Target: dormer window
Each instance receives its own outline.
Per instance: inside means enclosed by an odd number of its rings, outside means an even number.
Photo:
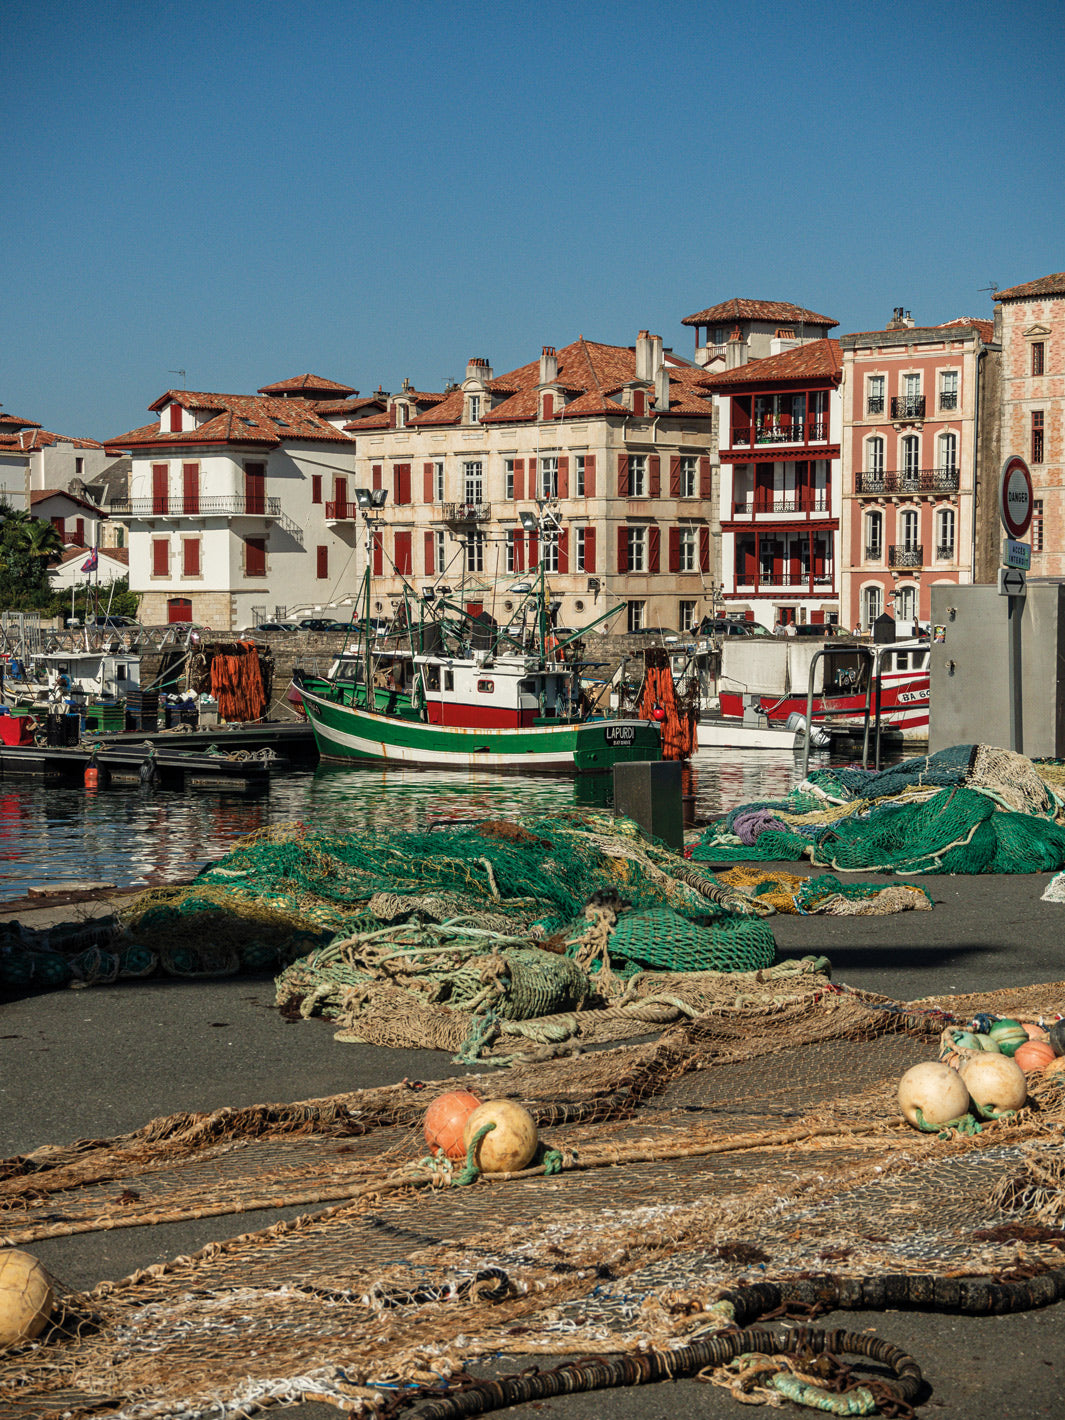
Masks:
[[[183,429],[183,409],[181,405],[176,403],[172,403],[169,410],[170,418],[169,428],[171,432],[181,432]]]
[[[633,390],[633,411],[634,415],[641,416],[645,414],[646,410],[646,393],[642,390]]]
[[[553,418],[554,410],[554,395],[546,392],[543,396],[542,416],[545,420]]]
[[[474,424],[479,423],[481,414],[481,395],[471,395],[468,397],[469,411],[469,422]]]
[[[407,418],[407,407],[403,404],[397,404],[395,407],[395,427],[402,428],[406,426]]]

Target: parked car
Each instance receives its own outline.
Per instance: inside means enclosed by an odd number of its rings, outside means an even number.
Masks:
[[[319,617],[301,618],[296,624],[298,629],[306,631],[322,632],[343,630],[347,629],[347,623],[340,622],[332,618]]]
[[[121,615],[102,615],[90,619],[87,624],[91,629],[128,629],[139,625],[135,618]]]
[[[712,618],[708,617],[703,619],[698,628],[698,635],[719,637],[730,636],[748,636],[764,634],[765,628],[759,623],[733,618]]]

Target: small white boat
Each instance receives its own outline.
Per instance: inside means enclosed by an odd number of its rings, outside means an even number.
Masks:
[[[806,739],[806,721],[804,716],[793,713],[785,724],[771,722],[767,716],[755,713],[738,720],[710,710],[703,710],[697,725],[697,747],[692,761],[697,762],[701,751],[721,749],[764,750],[801,753]],[[815,724],[811,740],[812,747],[821,748],[830,744],[829,736]]]

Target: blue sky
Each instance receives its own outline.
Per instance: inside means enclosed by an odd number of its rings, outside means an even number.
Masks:
[[[147,405],[172,384],[237,393],[308,371],[361,389],[440,388],[480,355],[500,374],[578,336],[626,345],[645,327],[688,356],[695,342],[682,317],[733,296],[791,300],[838,319],[840,332],[880,327],[901,304],[922,324],[993,311],[989,291],[1065,269],[1063,27],[1059,3],[864,4],[842,3],[555,3],[276,3],[6,0],[0,19],[7,74],[0,99],[0,152],[6,181],[0,252],[8,330],[0,355],[0,404],[57,432],[107,438],[148,421]]]

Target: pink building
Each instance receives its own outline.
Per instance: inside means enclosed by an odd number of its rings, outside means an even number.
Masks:
[[[1059,273],[995,293],[1002,351],[1001,451],[1003,459],[1018,453],[1027,460],[1033,480],[1033,518],[1028,540],[1032,549],[1031,577],[1065,578],[1065,447],[1062,442],[1065,425],[1065,273]]]
[[[984,428],[995,425],[993,389],[998,364],[987,360],[993,337],[993,322],[966,318],[928,327],[916,327],[908,312],[899,307],[885,329],[840,337],[843,369],[843,509],[841,521],[841,611],[844,624],[868,629],[883,611],[893,615],[904,633],[930,617],[930,586],[936,582],[971,583],[982,564],[977,541],[976,489],[984,487],[979,414],[985,408]]]

